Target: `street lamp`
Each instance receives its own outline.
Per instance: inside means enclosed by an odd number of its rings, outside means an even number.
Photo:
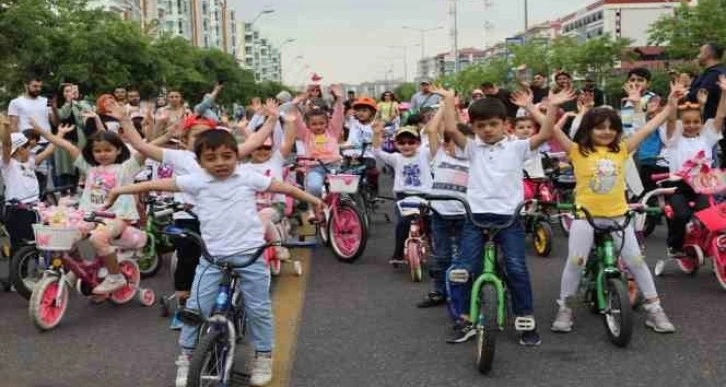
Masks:
[[[278,48],[279,58],[278,57],[280,76],[280,80],[282,80],[282,75],[283,71],[282,64],[282,48],[286,45],[295,42],[295,38],[288,38],[281,43]]]
[[[425,35],[426,33],[434,31],[443,29],[443,27],[441,26],[426,28],[419,28],[407,26],[403,26],[402,28],[406,30],[410,30],[419,32],[420,33],[421,41],[420,45],[421,47],[421,59],[425,59]]]
[[[402,45],[390,46],[389,47],[389,48],[394,49],[401,49],[403,52],[403,56],[404,78],[404,82],[408,84],[408,75],[409,73],[408,68],[407,53],[407,49],[410,47],[416,47],[420,45],[418,44],[415,45],[407,46]]]
[[[249,24],[250,26],[254,25],[254,24],[262,15],[274,13],[276,11],[273,9],[266,9],[261,11],[252,19],[252,20]]]

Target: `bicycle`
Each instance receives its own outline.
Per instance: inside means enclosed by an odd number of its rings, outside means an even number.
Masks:
[[[410,217],[412,218],[407,238],[404,245],[404,259],[408,263],[410,270],[411,278],[413,282],[423,282],[423,269],[427,263],[427,256],[431,245],[429,231],[427,224],[427,218],[430,214],[428,202],[420,196],[410,196],[396,202],[398,209],[402,217]]]
[[[344,163],[341,172],[360,176],[357,192],[351,195],[353,199],[362,211],[367,230],[370,234],[373,216],[378,209],[378,205],[383,199],[378,197],[378,194],[374,188],[369,182],[366,173],[368,168],[362,161],[366,148],[373,144],[365,142],[360,150],[360,156],[344,156]],[[387,223],[391,222],[390,216],[386,213],[383,214]]]
[[[500,267],[498,255],[498,248],[494,240],[496,236],[500,231],[510,227],[517,221],[527,201],[519,203],[512,216],[507,222],[499,224],[481,223],[476,221],[467,201],[459,197],[438,195],[428,195],[424,197],[430,201],[456,201],[462,203],[465,210],[467,219],[484,233],[486,240],[482,254],[483,268],[482,272],[474,281],[472,286],[469,316],[474,317],[477,333],[477,351],[476,364],[480,373],[486,374],[491,371],[495,355],[496,337],[499,332],[504,330],[506,318],[508,292],[505,279],[499,275],[505,271]],[[516,317],[515,322],[515,330],[520,331],[530,331],[535,329],[535,320],[530,317]],[[449,280],[453,282],[469,282],[468,273],[460,273],[456,270],[450,270],[448,274]]]
[[[174,251],[174,247],[169,238],[161,232],[163,228],[173,222],[172,215],[177,211],[183,209],[181,205],[176,204],[171,197],[166,198],[149,195],[143,201],[146,206],[146,218],[144,224],[144,230],[147,235],[147,243],[144,247],[139,256],[135,257],[141,273],[141,278],[146,278],[154,276],[161,268],[163,263],[163,256]]]
[[[354,263],[362,254],[367,243],[367,231],[364,218],[351,196],[358,191],[359,176],[340,173],[328,167],[321,161],[313,158],[298,156],[296,160],[313,162],[321,166],[327,174],[324,183],[323,201],[325,205],[325,210],[320,219],[315,220],[318,235],[324,244],[329,244],[333,253],[340,262]]]
[[[208,261],[214,267],[222,271],[222,277],[210,316],[206,317],[195,311],[187,309],[180,310],[179,317],[184,323],[200,327],[199,342],[191,357],[187,382],[187,387],[208,386],[227,386],[231,379],[237,345],[245,336],[245,323],[246,317],[243,297],[239,287],[241,277],[236,271],[254,264],[263,255],[265,250],[272,246],[280,246],[289,248],[314,247],[316,243],[269,243],[256,248],[250,259],[239,265],[232,265],[227,262],[219,262],[212,257],[207,250],[203,240],[199,235],[174,226],[167,226],[164,230],[165,234],[175,238],[186,238],[190,239],[199,245],[202,251],[202,257]]]
[[[68,308],[69,288],[74,288],[83,296],[92,296],[92,291],[108,273],[102,258],[97,256],[91,261],[85,261],[80,255],[77,244],[84,238],[79,227],[56,227],[36,223],[33,227],[36,236],[37,248],[42,251],[49,264],[42,277],[33,290],[29,304],[29,313],[32,321],[39,330],[46,331],[55,328],[61,321]],[[137,296],[143,306],[153,306],[155,299],[155,294],[152,290],[140,288],[140,274],[138,266],[134,260],[119,255],[118,263],[121,274],[127,279],[127,285],[112,293],[104,295],[93,295],[95,302],[107,300],[115,304],[126,304]],[[84,217],[84,222],[103,224],[102,219],[114,219],[115,213],[91,212]],[[123,246],[132,249],[141,249],[146,241],[140,241],[132,246]]]
[[[633,281],[623,269],[615,243],[611,233],[623,233],[637,214],[654,214],[661,209],[649,209],[643,206],[631,206],[625,215],[625,221],[621,224],[613,220],[606,226],[596,223],[592,215],[584,206],[560,205],[559,209],[565,211],[575,211],[584,214],[585,219],[594,230],[594,243],[589,256],[580,285],[580,293],[584,295],[583,300],[591,312],[603,315],[603,320],[609,340],[618,347],[624,347],[628,345],[632,337],[633,316],[632,311],[632,301],[636,296],[632,293],[638,290]]]

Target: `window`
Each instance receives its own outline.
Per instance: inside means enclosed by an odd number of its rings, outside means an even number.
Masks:
[[[183,24],[181,20],[179,20],[178,23],[178,32],[180,35],[184,33],[184,31]]]
[[[205,35],[204,38],[204,47],[207,48],[209,47],[209,41],[208,36]]]
[[[180,12],[182,8],[182,0],[177,0],[177,8]]]

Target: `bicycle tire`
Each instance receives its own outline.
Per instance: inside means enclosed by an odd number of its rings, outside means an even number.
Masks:
[[[496,287],[490,283],[486,283],[480,288],[479,303],[479,314],[477,324],[477,368],[481,374],[487,374],[491,371],[495,355],[496,345],[496,337],[499,332],[498,319],[498,297]]]
[[[552,249],[552,245],[553,235],[551,227],[547,222],[543,221],[539,221],[534,224],[533,231],[533,242],[535,253],[540,257],[549,257]]]
[[[17,293],[25,299],[30,299],[35,285],[39,282],[42,277],[42,271],[36,274],[38,276],[30,276],[26,273],[28,259],[36,258],[42,253],[33,245],[27,245],[17,250],[12,256],[10,262],[10,283],[14,286]],[[36,278],[35,282],[30,278]]]
[[[60,278],[56,276],[47,276],[39,281],[30,299],[28,306],[29,314],[32,321],[37,328],[42,331],[50,330],[56,327],[62,320],[67,310],[69,291],[68,287],[62,287]],[[60,289],[64,289],[60,297],[60,304],[56,303],[57,297],[57,293]]]
[[[343,251],[337,239],[340,236],[336,236],[333,231],[334,224],[337,220],[332,212],[331,214],[330,220],[327,225],[330,246],[333,253],[340,262],[353,263],[361,256],[365,249],[368,240],[365,224],[359,210],[353,204],[348,201],[340,201],[339,205],[338,214],[346,213],[353,217],[361,229],[358,240],[358,244],[354,251]]]
[[[607,302],[608,306],[603,316],[603,319],[608,337],[612,343],[619,347],[624,347],[628,345],[632,337],[633,319],[633,314],[628,291],[626,286],[622,280],[618,278],[611,278],[607,280],[605,289]],[[617,316],[613,316],[614,310],[617,310]]]
[[[222,346],[218,349],[224,352],[229,350],[227,341],[224,332],[220,330],[212,330],[201,338],[190,360],[189,371],[187,378],[187,387],[197,387],[201,386],[200,380],[208,362],[209,355],[213,355],[213,351],[218,350],[217,346]],[[223,380],[224,378],[225,370],[223,366],[218,372]],[[226,385],[227,381],[221,380],[219,385]],[[226,363],[226,357],[235,354],[225,354],[225,359],[221,360]]]

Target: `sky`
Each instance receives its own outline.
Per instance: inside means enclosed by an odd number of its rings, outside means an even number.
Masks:
[[[275,9],[274,13],[262,15],[253,26],[276,45],[291,38],[296,40],[284,46],[282,51],[283,79],[287,85],[300,85],[308,82],[313,71],[323,77],[323,83],[342,83],[355,84],[367,81],[404,78],[404,50],[406,54],[409,81],[415,77],[417,61],[421,58],[421,33],[404,29],[403,26],[419,28],[445,27],[426,34],[424,46],[426,57],[451,50],[452,45],[450,31],[449,0],[262,0],[254,3],[246,0],[230,0],[237,12],[237,19],[251,21],[262,9]],[[484,48],[485,41],[489,46],[524,29],[524,0],[458,0],[459,48],[471,47]],[[529,15],[530,25],[566,15],[594,1],[552,0],[529,0]],[[486,22],[491,23],[491,29],[484,29]],[[407,48],[391,48],[391,46],[406,46]]]

